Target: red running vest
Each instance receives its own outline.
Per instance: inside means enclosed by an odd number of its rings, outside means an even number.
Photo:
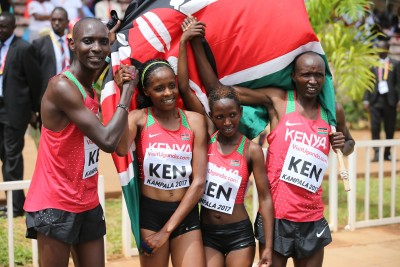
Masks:
[[[35,169],[25,203],[24,207],[25,211],[32,212],[49,208],[54,208],[70,212],[79,213],[95,208],[99,204],[98,189],[98,177],[97,168],[99,148],[94,144],[78,129],[76,125],[70,122],[64,129],[58,132],[51,131],[43,126],[40,141]],[[59,75],[64,75],[74,82],[82,94],[85,106],[97,116],[100,108],[95,92],[93,99],[87,96],[85,91],[82,86],[70,72],[66,71]],[[84,171],[85,161],[86,154],[86,164],[89,168]]]
[[[325,110],[319,106],[319,117],[315,120],[311,120],[304,117],[296,111],[297,106],[295,99],[296,95],[294,91],[288,91],[287,96],[286,113],[277,126],[267,137],[269,145],[266,162],[267,172],[271,188],[271,192],[273,199],[275,218],[280,219],[285,219],[296,222],[306,222],[319,220],[323,217],[324,207],[322,200],[322,189],[320,186],[317,191],[313,193],[299,186],[292,184],[280,179],[281,174],[291,141],[294,140],[302,144],[306,144],[322,152],[327,157],[330,149],[329,136],[328,138],[329,126]],[[296,176],[292,177],[294,181],[307,173],[309,177],[302,178],[306,181],[315,178],[311,171],[313,165],[307,165],[298,158],[294,169],[300,173]]]

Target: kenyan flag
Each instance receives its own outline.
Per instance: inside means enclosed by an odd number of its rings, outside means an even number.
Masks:
[[[176,71],[180,36],[182,32],[180,26],[184,18],[190,14],[207,24],[206,39],[209,49],[209,57],[222,83],[228,85],[239,85],[255,89],[269,86],[280,87],[286,90],[294,89],[291,82],[292,61],[300,53],[312,50],[324,56],[323,50],[310,25],[303,0],[200,0],[142,1],[138,0],[132,3],[126,12],[124,20],[114,45],[111,59],[112,71],[107,74],[101,97],[104,122],[107,123],[111,119],[119,100],[119,90],[113,82],[113,74],[121,63],[139,66],[148,59],[159,58],[167,59]],[[138,206],[137,173],[133,154],[123,158],[113,155],[132,222],[132,230],[139,245],[139,217]],[[245,107],[240,131],[250,138],[255,138],[265,127],[268,120],[266,111],[260,107]],[[327,110],[330,123],[336,126],[334,93],[331,75],[327,64],[327,77],[321,97],[321,102]],[[199,79],[192,51],[188,50],[188,60],[191,87],[202,103],[208,109],[207,97]],[[136,108],[136,102],[133,98],[130,108]]]

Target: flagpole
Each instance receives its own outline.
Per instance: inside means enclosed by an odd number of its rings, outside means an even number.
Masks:
[[[350,191],[349,178],[348,170],[346,168],[342,151],[339,149],[337,149],[335,150],[338,158],[339,163],[340,175],[344,185],[344,189],[347,193],[348,192]],[[350,219],[349,206],[350,208],[349,198],[347,198],[348,200],[347,206],[348,216],[348,223],[345,227],[345,230],[350,230]],[[334,134],[336,131],[336,127],[333,125],[331,125],[331,130]]]

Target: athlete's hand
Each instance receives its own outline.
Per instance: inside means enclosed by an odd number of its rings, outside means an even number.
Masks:
[[[111,29],[110,30],[108,34],[110,45],[111,46],[112,46],[116,39],[116,33],[119,28],[121,24],[121,20],[117,20],[117,22],[115,26]]]
[[[342,152],[345,144],[345,137],[343,133],[341,132],[331,132],[329,135],[330,142],[333,150],[336,152],[337,149],[340,149]]]
[[[181,26],[183,33],[181,37],[181,42],[186,42],[191,40],[196,37],[203,37],[205,34],[205,25],[202,21],[197,21],[196,18],[190,16],[186,18],[185,18],[184,22],[181,25]]]
[[[133,66],[125,65],[122,64],[116,72],[114,76],[114,80],[119,88],[123,88],[123,84],[132,80],[135,80],[135,86],[137,85],[138,77],[138,73],[137,69]]]
[[[272,250],[265,248],[267,249],[264,249],[262,256],[261,256],[259,261],[256,266],[259,267],[271,267],[272,265]]]
[[[163,228],[158,232],[154,233],[150,235],[145,238],[145,242],[147,243],[149,247],[153,248],[152,253],[150,254],[152,254],[156,253],[159,248],[164,245],[165,242],[168,241],[170,234],[168,234]]]

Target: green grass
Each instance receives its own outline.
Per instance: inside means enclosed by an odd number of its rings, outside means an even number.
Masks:
[[[106,248],[108,260],[111,260],[123,257],[122,251],[121,212],[122,214],[121,198],[114,198],[112,199],[106,199],[106,213],[107,235],[106,234],[107,242],[107,248]],[[31,254],[32,243],[30,239],[25,238],[26,226],[25,226],[25,217],[19,217],[14,219],[14,248],[15,266],[32,266],[32,252]],[[7,219],[0,218],[0,267],[4,267],[9,265],[8,257],[7,226]]]
[[[121,198],[106,199],[107,247],[107,258],[110,260],[121,258],[123,257],[122,248],[121,215],[121,211],[122,207]],[[14,239],[15,261],[15,266],[32,266],[31,240],[25,238],[25,218],[18,218],[14,219]],[[0,267],[8,266],[7,219],[0,218]],[[339,201],[338,219],[339,227],[342,228],[347,224],[347,194],[344,190],[341,181],[339,181],[339,193],[338,197]],[[378,179],[371,179],[370,188],[370,219],[374,219],[378,218]],[[365,182],[361,179],[357,179],[357,220],[364,220],[364,202]],[[384,185],[383,216],[386,217],[390,215],[390,194],[391,184],[389,178],[384,178]],[[323,199],[325,205],[325,217],[329,218],[328,193],[328,182],[324,180],[323,185],[324,194]],[[396,192],[398,193],[395,201],[396,205],[395,215],[400,215],[400,177],[396,177]],[[251,218],[252,216],[252,188],[250,185],[246,200],[246,206]]]

